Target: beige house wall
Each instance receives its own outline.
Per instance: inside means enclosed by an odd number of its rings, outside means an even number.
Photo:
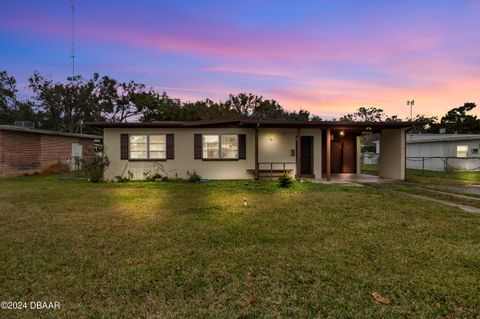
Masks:
[[[405,129],[382,129],[380,136],[380,146],[379,169],[379,177],[399,180],[405,180],[405,154],[406,148],[405,133]]]
[[[144,172],[154,171],[172,178],[178,177],[183,178],[187,177],[187,173],[194,170],[204,178],[215,179],[250,179],[254,177],[248,170],[255,170],[255,130],[251,128],[104,128],[104,142],[106,153],[110,160],[110,164],[104,175],[105,180],[112,179],[116,176],[122,176],[127,177],[129,173],[136,179],[144,179]],[[174,146],[175,156],[174,160],[158,161],[129,161],[120,159],[120,134],[174,134]],[[205,161],[194,158],[194,134],[246,134],[246,160],[227,160]],[[295,156],[290,152],[295,149],[296,129],[279,129],[259,128],[259,162],[295,162]],[[314,173],[317,178],[321,178],[321,129],[306,129],[301,131],[301,136],[314,136]],[[286,167],[292,169],[292,177],[295,173],[295,165],[291,164]],[[271,165],[262,165],[259,169],[269,169]],[[273,168],[280,168],[284,165],[277,165]]]

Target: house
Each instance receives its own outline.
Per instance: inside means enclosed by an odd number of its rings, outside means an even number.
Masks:
[[[330,181],[332,174],[345,173],[360,173],[359,153],[360,137],[366,134],[379,133],[382,152],[379,166],[380,176],[384,178],[403,180],[405,176],[405,133],[414,124],[407,122],[376,122],[372,123],[344,122],[233,119],[184,122],[169,121],[134,123],[86,123],[90,126],[103,129],[104,147],[111,163],[104,175],[105,179],[112,179],[116,176],[128,176],[135,179],[141,179],[145,174],[154,170],[160,170],[162,175],[173,177],[185,177],[194,170],[204,178],[213,179],[252,179],[279,172],[286,172],[297,178],[325,178]]]
[[[450,170],[480,170],[480,134],[407,134],[407,168],[433,170],[439,171]]]
[[[93,151],[95,140],[100,141],[102,137],[93,135],[66,133],[21,126],[11,125],[0,125],[0,177],[27,175],[58,170],[59,160],[63,159],[69,162],[73,156],[83,156]]]

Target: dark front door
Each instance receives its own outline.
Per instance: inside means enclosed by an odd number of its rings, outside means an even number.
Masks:
[[[343,173],[342,169],[343,165],[343,143],[341,142],[336,142],[332,141],[331,144],[331,173]]]
[[[351,134],[344,134],[344,136],[340,136],[337,132],[333,132],[333,139],[331,142],[331,173],[356,173],[356,140],[355,135]],[[326,173],[326,138],[324,137],[322,141],[322,169],[323,173]]]
[[[301,136],[301,175],[312,175],[313,173],[313,136]]]

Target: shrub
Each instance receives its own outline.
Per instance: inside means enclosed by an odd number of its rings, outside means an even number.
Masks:
[[[145,180],[149,182],[154,182],[167,181],[170,179],[166,176],[163,176],[159,173],[155,173],[151,175],[150,175],[145,178]]]
[[[103,151],[100,153],[96,153],[92,156],[84,157],[82,160],[83,164],[83,168],[85,172],[88,177],[90,182],[97,183],[103,180],[103,174],[105,169],[109,166],[110,162],[108,157]]]
[[[284,188],[289,188],[292,186],[293,182],[292,178],[287,174],[283,174],[278,177],[278,183],[279,187]]]
[[[116,176],[113,178],[113,182],[120,183],[125,183],[130,181],[130,179],[126,177],[120,176]]]
[[[150,182],[152,182],[169,181],[170,179],[167,174],[162,164],[158,163],[154,163],[154,166],[152,170],[148,170],[143,173],[145,181]]]
[[[189,173],[188,174],[188,181],[192,183],[199,183],[201,179],[201,176],[194,170],[193,172]]]

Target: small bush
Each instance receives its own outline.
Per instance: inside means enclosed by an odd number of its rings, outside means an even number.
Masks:
[[[293,182],[292,178],[287,174],[283,174],[278,177],[278,183],[279,187],[284,188],[289,188],[292,186]]]
[[[191,183],[199,183],[201,179],[201,176],[194,170],[193,172],[189,173],[188,174],[188,181]]]
[[[113,178],[113,182],[118,183],[125,183],[130,181],[130,179],[126,177],[120,176],[116,176]]]
[[[84,169],[88,177],[90,182],[97,183],[103,180],[103,174],[105,169],[110,165],[110,161],[107,155],[102,151],[101,153],[97,153],[91,156],[82,159]]]
[[[154,168],[151,170],[144,171],[143,173],[145,181],[150,182],[161,182],[159,181],[165,182],[170,180],[170,179],[162,164],[156,163],[154,163]]]
[[[144,172],[145,181],[150,182],[166,182],[170,180],[168,176],[164,176],[158,172],[156,173]]]

